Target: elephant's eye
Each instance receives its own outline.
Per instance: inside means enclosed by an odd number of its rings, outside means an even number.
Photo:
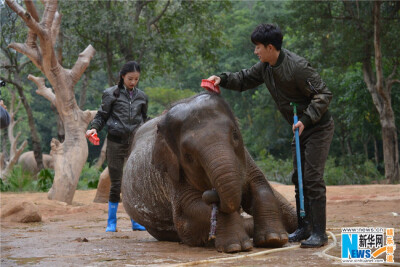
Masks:
[[[239,139],[239,135],[236,129],[234,130],[233,131],[233,139],[236,141],[240,140]]]
[[[184,156],[185,161],[188,163],[192,163],[193,161],[193,159],[191,155],[187,153],[185,153]]]

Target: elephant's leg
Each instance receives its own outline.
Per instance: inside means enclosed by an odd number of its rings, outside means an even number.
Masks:
[[[253,237],[254,229],[254,222],[253,217],[248,217],[250,218],[242,218],[246,232],[251,239]]]
[[[176,230],[182,242],[191,246],[205,246],[208,241],[208,235],[210,228],[211,207],[207,205],[202,199],[202,192],[195,189],[186,183],[180,183],[178,184],[174,184],[173,201],[173,217]]]
[[[174,213],[174,223],[182,242],[191,246],[204,246],[210,243],[208,237],[210,229],[211,207],[206,204],[202,199],[202,193],[189,185],[180,183],[180,185],[175,185],[173,205]],[[215,246],[219,251],[228,252],[232,252],[247,251],[251,249],[252,245],[243,223],[243,218],[240,217],[239,212],[235,212],[231,214],[227,214],[219,212],[217,216],[217,224]]]
[[[254,231],[253,240],[255,245],[261,247],[280,247],[288,242],[288,236],[283,223],[279,204],[270,186],[265,179],[265,178],[261,171],[257,167],[256,173],[259,172],[257,175],[253,175],[253,178],[250,183],[250,191],[252,199],[252,205],[251,209],[254,220]]]
[[[229,214],[220,212],[217,217],[217,224],[215,245],[218,251],[223,252],[231,253],[243,251],[247,251],[251,250],[253,246],[245,227],[244,221],[239,212],[238,211]]]

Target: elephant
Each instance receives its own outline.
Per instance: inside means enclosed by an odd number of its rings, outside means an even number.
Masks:
[[[29,152],[25,152],[19,157],[18,162],[18,164],[20,164],[22,168],[22,170],[35,174],[39,172],[36,161],[34,156],[34,152],[32,151],[27,151]],[[51,155],[47,154],[42,154],[44,168],[53,169],[54,169],[53,157]]]
[[[232,253],[252,250],[253,244],[258,247],[280,247],[289,241],[287,233],[293,232],[297,226],[297,220],[295,208],[285,198],[272,188],[262,172],[257,166],[244,145],[238,124],[230,107],[220,94],[205,92],[176,103],[168,110],[161,115],[143,124],[136,133],[132,142],[131,150],[124,169],[122,184],[122,202],[128,215],[145,227],[149,233],[159,241],[177,241],[192,246],[214,246],[220,252]],[[210,220],[212,207],[203,200],[203,194],[214,189],[219,198],[215,239],[209,242]],[[252,216],[244,217],[241,209]]]

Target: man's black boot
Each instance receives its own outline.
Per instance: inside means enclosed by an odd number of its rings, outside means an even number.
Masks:
[[[298,194],[296,194],[296,208],[298,225],[297,229],[287,237],[289,237],[289,242],[299,242],[308,238],[311,234],[312,226],[309,219],[310,218],[308,204],[307,206],[304,202],[306,216],[302,218],[300,216],[300,206]]]
[[[301,248],[317,248],[326,245],[328,242],[328,238],[325,232],[326,230],[326,200],[314,200],[310,202],[309,210],[311,211],[310,217],[312,222],[312,232],[310,237],[306,240],[301,243]]]

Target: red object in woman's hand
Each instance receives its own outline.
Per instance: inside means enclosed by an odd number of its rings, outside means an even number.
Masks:
[[[100,139],[98,138],[97,133],[95,133],[93,134],[85,137],[87,137],[89,141],[90,142],[94,145],[99,145],[100,143]]]
[[[220,94],[220,89],[218,85],[214,86],[215,81],[211,81],[206,79],[203,79],[201,83],[201,87],[202,87],[208,91],[213,92],[219,94]]]

